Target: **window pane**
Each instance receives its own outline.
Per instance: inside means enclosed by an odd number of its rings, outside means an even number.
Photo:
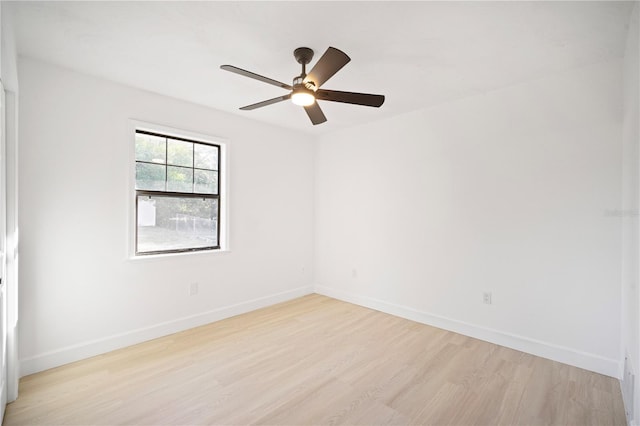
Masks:
[[[168,151],[168,159],[167,157],[168,164],[179,166],[189,167],[193,167],[193,143],[183,141],[168,139],[167,149]]]
[[[165,172],[166,166],[157,164],[141,163],[136,163],[136,189],[141,190],[154,190],[165,191]]]
[[[154,163],[162,164],[166,163],[166,147],[165,138],[143,134],[136,133],[135,156],[137,161],[153,162]]]
[[[218,194],[218,171],[200,170],[194,170],[195,182],[195,187],[194,192],[198,193],[211,194]]]
[[[194,144],[194,152],[195,156],[194,167],[199,168],[213,170],[218,170],[218,147],[214,146],[199,144]]]
[[[205,198],[139,195],[138,199],[137,222],[137,252],[142,253],[212,247],[218,246],[217,236],[218,216],[218,199]]]
[[[184,192],[193,193],[193,169],[181,167],[167,166],[167,191],[176,192]]]

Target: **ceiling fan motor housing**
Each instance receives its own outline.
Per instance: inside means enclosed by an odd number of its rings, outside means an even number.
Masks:
[[[292,85],[294,91],[299,90],[306,90],[314,92],[318,89],[313,81],[304,81],[305,75],[301,75],[301,76],[294,77]]]

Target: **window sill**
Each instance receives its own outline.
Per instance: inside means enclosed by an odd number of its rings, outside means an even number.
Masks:
[[[130,255],[127,260],[133,261],[156,260],[160,260],[169,258],[186,257],[190,257],[210,255],[222,255],[227,254],[232,252],[228,249],[213,249],[211,250],[193,251],[187,252],[171,253],[161,254],[139,255]]]

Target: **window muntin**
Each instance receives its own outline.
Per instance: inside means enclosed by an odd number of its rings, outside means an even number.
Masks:
[[[135,247],[136,255],[141,255],[219,249],[220,245],[220,146],[177,137],[136,130],[135,147],[136,230]]]

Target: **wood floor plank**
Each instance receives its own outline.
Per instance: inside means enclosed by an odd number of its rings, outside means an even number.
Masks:
[[[258,424],[346,424],[381,425],[413,424],[462,425],[625,425],[620,387],[615,379],[322,296],[312,295],[22,378],[19,399],[7,406],[4,425],[134,425],[218,424],[233,425]]]

